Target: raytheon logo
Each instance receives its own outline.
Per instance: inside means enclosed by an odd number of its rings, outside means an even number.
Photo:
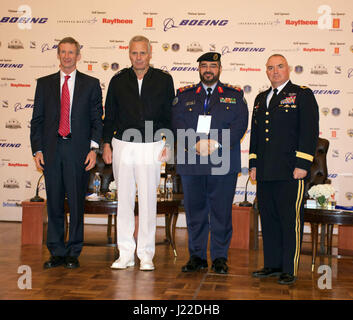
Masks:
[[[180,25],[176,25],[173,18],[166,18],[163,23],[165,32],[169,30],[169,29],[181,27],[186,26],[210,27],[221,26],[219,27],[224,26],[228,24],[229,20],[213,19],[205,20],[207,19],[184,19],[178,24]]]
[[[293,20],[287,19],[285,22],[286,25],[289,25],[297,27],[298,26],[306,25],[313,26],[313,25],[316,26],[318,25],[318,21],[312,20],[301,20],[303,19],[297,20]]]

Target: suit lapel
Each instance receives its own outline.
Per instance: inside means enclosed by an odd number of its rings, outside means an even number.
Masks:
[[[54,98],[54,99],[56,102],[56,109],[59,113],[60,115],[60,107],[61,103],[60,92],[60,71],[56,73],[55,73],[52,80],[52,87]]]
[[[284,99],[287,96],[288,92],[289,87],[290,89],[291,84],[290,80],[280,92],[277,96],[274,101],[269,108],[270,110],[274,109],[278,106],[280,101]]]
[[[271,90],[271,88],[267,89],[269,90],[266,90],[262,96],[261,101],[260,99],[259,105],[260,107],[265,109],[266,111],[267,107],[267,97],[269,93]]]
[[[73,98],[72,99],[72,103],[71,116],[73,115],[79,100],[80,94],[80,92],[82,88],[82,81],[81,74],[77,69],[76,74],[75,81]]]

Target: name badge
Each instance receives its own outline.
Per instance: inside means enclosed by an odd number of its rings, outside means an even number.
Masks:
[[[197,126],[197,133],[204,133],[209,134],[211,124],[211,120],[212,116],[208,115],[199,115]]]

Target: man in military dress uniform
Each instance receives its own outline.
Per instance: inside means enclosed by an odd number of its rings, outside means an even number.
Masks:
[[[312,91],[306,87],[295,85],[289,79],[289,67],[286,59],[282,55],[276,54],[269,57],[266,66],[266,72],[272,87],[258,95],[255,100],[252,119],[249,160],[250,175],[253,181],[257,180],[257,196],[262,228],[264,257],[264,268],[253,273],[254,277],[261,278],[279,276],[278,283],[283,284],[291,284],[296,282],[303,230],[303,200],[305,180],[308,176],[315,152],[318,137],[319,125],[318,105]]]
[[[135,262],[134,255],[136,249],[137,255],[140,260],[140,270],[149,271],[156,269],[153,263],[155,248],[157,198],[156,192],[160,179],[160,173],[161,161],[164,157],[165,149],[160,130],[171,129],[171,114],[172,102],[175,95],[172,77],[168,73],[150,66],[152,55],[150,41],[145,36],[135,36],[129,42],[129,56],[132,66],[121,71],[111,79],[108,90],[106,99],[103,137],[104,141],[103,158],[106,163],[112,163],[114,177],[117,182],[118,194],[117,238],[119,253],[119,259],[112,264],[111,269],[123,269],[134,266]],[[137,249],[134,237],[134,212],[136,193],[136,185],[138,193],[139,215],[139,226],[137,240]],[[148,125],[153,125],[149,129]],[[153,136],[148,134],[152,132]]]
[[[213,271],[224,274],[228,272],[227,260],[228,256],[228,250],[232,234],[232,205],[237,179],[237,175],[240,170],[240,141],[246,131],[248,122],[248,108],[241,89],[220,82],[221,64],[219,53],[209,52],[198,58],[201,83],[178,89],[176,98],[174,99],[172,111],[172,126],[177,135],[177,172],[181,177],[184,195],[184,202],[188,231],[188,244],[190,259],[182,268],[182,272],[193,272],[208,267],[207,258],[208,237],[210,231],[210,251]]]

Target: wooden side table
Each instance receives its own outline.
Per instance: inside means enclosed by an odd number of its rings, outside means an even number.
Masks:
[[[45,238],[47,218],[46,201],[42,202],[31,202],[28,200],[26,200],[21,203],[22,205],[22,245],[42,245],[43,241]]]
[[[332,235],[333,225],[353,225],[353,212],[346,211],[342,210],[321,209],[317,208],[317,209],[304,208],[304,221],[311,223],[312,249],[312,271],[314,271],[317,252],[318,230],[318,224],[325,225],[328,227],[327,234],[327,254],[331,254],[332,242]]]
[[[252,248],[256,249],[256,243],[254,243],[254,236],[255,228],[253,207],[240,207],[236,205],[233,205],[232,210],[232,217],[233,233],[230,245],[230,248],[244,249],[248,250]]]

